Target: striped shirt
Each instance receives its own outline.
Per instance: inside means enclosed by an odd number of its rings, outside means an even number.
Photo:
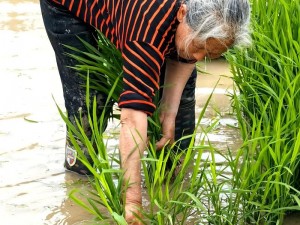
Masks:
[[[170,57],[174,54],[177,55],[175,48],[175,34],[178,24],[176,17],[180,4],[178,0],[52,0],[55,2],[62,5],[70,11],[77,17],[81,18],[85,22],[100,30],[122,53],[123,65],[123,81],[124,87],[119,99],[119,108],[130,108],[143,111],[149,115],[153,113],[156,107],[153,102],[154,93],[159,87],[159,80],[160,70],[165,58]]]

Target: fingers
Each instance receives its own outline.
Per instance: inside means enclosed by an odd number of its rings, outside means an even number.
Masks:
[[[162,127],[162,137],[156,144],[156,146],[157,150],[161,150],[163,147],[174,142],[175,130],[175,123],[176,113],[175,115],[171,114],[164,113],[160,114],[160,119]]]
[[[125,219],[128,224],[133,225],[142,225],[142,222],[137,218],[141,218],[141,214],[140,209],[141,211],[141,205],[139,204],[127,203],[125,206]]]
[[[165,146],[169,144],[171,144],[175,141],[174,140],[173,138],[169,138],[165,136],[163,136],[156,144],[157,151],[158,150],[160,150]]]

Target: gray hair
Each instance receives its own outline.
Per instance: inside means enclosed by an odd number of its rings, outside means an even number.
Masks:
[[[250,5],[248,0],[187,0],[183,3],[187,5],[187,13],[185,17],[185,21],[187,24],[193,31],[186,42],[186,44],[191,42],[195,38],[201,41],[205,41],[209,38],[224,39],[230,39],[234,40],[233,45],[238,46],[244,46],[250,45],[251,41],[249,29],[250,13]]]

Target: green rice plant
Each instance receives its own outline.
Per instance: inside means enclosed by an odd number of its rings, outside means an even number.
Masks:
[[[123,190],[122,184],[123,182],[123,172],[118,168],[116,169],[113,165],[114,161],[119,164],[119,159],[113,154],[107,154],[107,144],[103,135],[103,121],[106,114],[105,109],[99,119],[97,116],[97,103],[95,97],[92,103],[90,102],[89,87],[89,82],[87,82],[87,86],[86,101],[88,112],[87,116],[89,125],[92,131],[92,136],[91,138],[87,136],[83,127],[83,122],[80,117],[75,119],[76,124],[72,124],[66,115],[58,108],[61,116],[67,125],[69,138],[71,142],[78,154],[78,159],[86,166],[93,176],[89,178],[93,188],[89,193],[91,197],[87,197],[88,204],[81,200],[81,198],[75,197],[78,191],[74,190],[70,193],[70,197],[78,204],[95,216],[99,220],[112,219],[118,223],[116,224],[127,224],[125,220],[122,216],[124,209],[122,196]],[[78,142],[79,142],[85,146],[93,162],[91,163],[86,157]],[[116,82],[111,88],[111,92],[112,94],[116,86]],[[110,101],[111,93],[109,94],[106,104]]]
[[[246,52],[236,51],[228,56],[233,68],[234,78],[239,93],[232,97],[244,142],[235,155],[229,149],[227,154],[223,154],[202,140],[194,145],[190,145],[185,154],[174,154],[172,150],[174,145],[157,152],[154,143],[159,139],[160,129],[157,110],[149,120],[149,132],[150,140],[146,155],[142,157],[143,177],[148,204],[143,210],[141,219],[144,224],[223,224],[227,225],[246,224],[280,224],[286,212],[299,209],[299,192],[297,184],[299,173],[299,106],[299,84],[299,58],[295,58],[299,51],[299,39],[297,35],[293,44],[280,44],[277,42],[288,38],[273,37],[286,34],[275,30],[281,27],[293,28],[293,33],[286,36],[295,38],[294,30],[300,29],[290,25],[277,24],[278,21],[292,23],[299,21],[299,4],[295,1],[281,0],[270,3],[259,1],[253,2],[254,47]],[[76,127],[69,122],[66,116],[62,115],[68,126],[72,142],[79,153],[79,158],[90,169],[94,176],[91,182],[94,188],[87,205],[72,193],[71,197],[100,220],[112,219],[118,224],[126,224],[123,216],[122,181],[122,171],[115,169],[111,162],[120,163],[117,156],[108,153],[102,126],[105,116],[97,117],[95,100],[91,105],[87,99],[89,111],[89,121],[93,134],[91,140],[85,135],[78,117]],[[79,61],[75,69],[81,72],[82,77],[87,80],[87,90],[96,89],[109,95],[108,102],[116,102],[122,90],[121,79],[122,73],[121,56],[111,43],[99,34],[99,50],[84,42],[88,52],[81,52],[77,55],[70,55]],[[89,163],[76,142],[76,138],[88,148],[94,162],[93,166]],[[220,169],[215,159],[217,153],[226,160]],[[166,163],[171,156],[175,165],[166,172]],[[204,135],[212,128],[201,128]],[[290,20],[281,20],[288,15],[293,15]],[[207,151],[211,158],[203,158]],[[196,131],[191,137],[195,141]],[[271,24],[271,29],[263,27]],[[198,120],[203,117],[204,109]],[[180,170],[175,166],[180,163]],[[150,166],[152,173],[148,173]]]
[[[187,138],[192,138],[190,146],[184,153],[176,154],[173,150],[176,143],[171,146],[166,146],[162,151],[156,151],[155,144],[161,135],[157,109],[153,117],[149,118],[149,147],[146,155],[141,158],[144,181],[148,198],[148,205],[142,213],[144,223],[165,225],[166,224],[186,224],[189,220],[193,223],[234,224],[239,220],[240,190],[232,190],[234,176],[224,176],[223,172],[228,166],[218,172],[214,156],[217,151],[210,145],[205,144],[203,139],[199,144],[194,145],[197,128],[193,135],[184,137],[180,140]],[[103,134],[106,117],[105,108],[100,118],[97,117],[96,102],[90,103],[90,89],[95,89],[104,93],[108,96],[107,104],[115,103],[122,90],[121,80],[122,76],[121,56],[111,43],[99,33],[99,50],[82,40],[88,52],[82,52],[69,46],[68,47],[76,53],[69,56],[77,60],[78,64],[75,68],[86,81],[87,95],[88,120],[92,131],[92,136],[91,140],[85,135],[81,118],[77,118],[75,126],[68,120],[67,116],[60,112],[67,125],[70,138],[78,153],[79,158],[93,174],[91,197],[87,197],[87,204],[76,196],[77,191],[73,191],[70,196],[73,200],[94,215],[97,220],[103,221],[107,219],[112,219],[118,224],[124,224],[123,209],[124,201],[122,197],[123,189],[121,188],[122,180],[122,171],[113,168],[112,161],[121,166],[117,156],[108,154]],[[77,143],[79,141],[86,147],[93,160],[93,165],[88,161]],[[197,127],[204,114],[211,96],[210,96],[199,117]],[[235,167],[234,157],[227,157],[229,167]],[[212,159],[203,159],[202,154],[204,150],[210,153]],[[172,159],[173,165],[171,169],[166,170],[168,159]],[[201,132],[208,133],[214,125],[212,123],[211,127],[201,128]]]
[[[217,151],[209,144],[205,144],[203,139],[196,145],[190,144],[189,148],[183,154],[174,154],[173,149],[176,143],[169,147],[167,146],[158,153],[155,148],[155,142],[159,139],[160,129],[157,110],[149,121],[149,133],[150,139],[147,153],[141,158],[143,175],[148,205],[142,212],[142,220],[144,224],[160,224],[158,225],[195,223],[201,224],[205,223],[224,224],[235,224],[239,219],[240,195],[238,190],[232,190],[232,176],[224,176],[223,171],[227,166],[220,171],[216,170],[215,155]],[[108,152],[107,147],[103,133],[105,116],[105,106],[102,115],[98,119],[96,101],[90,102],[90,89],[96,89],[105,93],[108,97],[107,104],[111,101],[116,102],[118,96],[122,89],[120,84],[122,68],[120,56],[109,42],[99,33],[99,44],[100,50],[96,49],[87,43],[83,41],[88,51],[70,56],[78,60],[78,64],[75,68],[87,82],[87,95],[88,121],[92,131],[92,137],[88,138],[84,131],[81,118],[77,118],[76,125],[72,124],[60,109],[61,115],[67,125],[70,138],[78,153],[79,158],[93,174],[91,182],[93,189],[88,197],[86,202],[76,195],[80,194],[75,190],[69,195],[73,200],[95,216],[96,220],[103,221],[110,220],[109,224],[126,224],[124,217],[124,201],[122,193],[126,188],[122,187],[123,172],[112,165],[113,161],[119,168],[120,164],[118,157]],[[88,161],[77,143],[79,141],[86,147],[93,161],[93,165]],[[211,95],[199,117],[197,127],[203,117]],[[166,165],[170,157],[173,161],[172,169],[166,170]],[[209,151],[212,159],[203,159],[203,151]],[[192,138],[191,143],[195,143],[196,131],[193,135],[181,138]],[[233,158],[228,157],[230,167],[234,167]],[[209,132],[210,128],[202,129],[203,133]],[[107,82],[110,90],[106,92]],[[78,51],[74,48],[70,47],[74,52]],[[98,73],[103,74],[99,79]]]
[[[98,34],[97,38],[98,48],[95,47],[89,43],[82,39],[78,37],[87,50],[84,52],[74,47],[70,46],[65,46],[73,51],[70,53],[65,53],[75,60],[79,63],[74,67],[77,72],[86,82],[89,77],[89,88],[94,89],[98,91],[107,95],[111,95],[111,100],[115,102],[117,101],[121,93],[123,88],[122,83],[122,57],[120,52],[102,33],[98,31],[97,34]],[[112,93],[111,91],[111,87],[114,83],[115,87]]]
[[[247,199],[244,206],[246,212],[251,212],[246,220],[252,224],[282,224],[285,215],[294,210],[300,210],[299,192],[300,155],[300,64],[300,2],[293,0],[270,0],[264,1],[252,0],[253,46],[247,50],[240,50],[236,49],[226,56],[230,63],[236,86],[236,92],[233,98],[233,106],[237,115],[244,143],[241,149],[243,156],[241,170],[242,185],[241,189],[248,190],[243,198]]]
[[[196,145],[192,144],[196,141],[196,129],[195,133],[191,136],[192,140],[188,149],[184,153],[173,155],[174,164],[170,170],[166,170],[167,162],[176,143],[169,147],[164,147],[158,155],[154,143],[150,142],[147,152],[141,159],[143,172],[143,177],[148,206],[143,208],[141,221],[145,224],[156,224],[160,225],[177,224],[206,224],[204,223],[230,225],[237,224],[240,218],[240,210],[239,206],[242,199],[240,194],[241,190],[233,189],[233,185],[235,177],[230,175],[226,176],[224,172],[227,168],[236,169],[237,160],[229,154],[226,160],[228,165],[224,165],[223,169],[218,170],[214,154],[221,154],[209,144],[205,144],[204,139],[200,140]],[[94,175],[90,179],[92,188],[86,202],[77,196],[79,193],[75,190],[70,193],[70,196],[75,202],[94,215],[96,220],[104,222],[108,220],[108,224],[127,224],[124,218],[124,199],[122,199],[122,193],[126,188],[122,187],[123,172],[115,167],[111,162],[115,162],[119,168],[120,164],[117,156],[113,153],[108,152],[105,138],[100,128],[104,118],[105,112],[98,119],[96,109],[97,109],[96,100],[91,103],[89,100],[89,79],[87,79],[87,97],[88,119],[92,132],[92,138],[87,137],[82,126],[83,122],[80,118],[76,119],[76,126],[69,121],[68,117],[59,110],[62,117],[67,124],[69,136],[71,141],[78,153],[79,159]],[[80,141],[87,149],[92,158],[93,163],[89,162],[77,142]],[[211,94],[200,115],[198,121],[197,126],[198,128],[210,100]],[[201,128],[203,133],[207,133],[212,128],[209,126],[206,128]],[[202,156],[204,152],[209,152],[210,158]],[[154,174],[149,174],[149,165],[150,165]],[[111,91],[113,92],[116,85],[113,85]],[[178,171],[178,164],[181,166]],[[109,93],[109,97],[113,96]],[[188,136],[182,138],[190,138]]]

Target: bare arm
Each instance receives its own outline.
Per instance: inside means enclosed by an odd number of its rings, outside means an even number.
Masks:
[[[132,109],[122,108],[121,111],[121,121],[120,142],[120,146],[121,166],[125,173],[124,177],[126,182],[130,185],[125,194],[126,201],[125,210],[126,222],[134,221],[134,217],[133,212],[138,214],[137,207],[140,207],[142,203],[141,182],[141,164],[140,160],[143,153],[146,147],[147,133],[147,116],[144,112]],[[137,222],[133,223],[132,224],[140,224]]]
[[[178,110],[183,90],[196,64],[189,64],[171,60],[167,60],[165,80],[163,94],[161,102],[160,120],[162,124],[163,136],[156,144],[158,149],[161,149],[168,141],[173,142],[175,134],[175,120]]]
[[[126,201],[125,210],[126,222],[134,221],[134,216],[132,212],[138,213],[136,207],[140,207],[142,203],[141,182],[141,157],[146,147],[147,133],[147,116],[144,112],[137,110],[125,108],[121,108],[121,122],[120,145],[121,166],[125,173],[125,181],[130,185],[125,194]],[[167,62],[167,68],[165,80],[166,88],[165,86],[162,101],[161,121],[163,125],[163,137],[157,144],[161,149],[170,139],[174,139],[175,119],[178,109],[183,89],[194,67],[194,64],[186,64],[173,61]],[[137,221],[130,224],[139,224]]]

